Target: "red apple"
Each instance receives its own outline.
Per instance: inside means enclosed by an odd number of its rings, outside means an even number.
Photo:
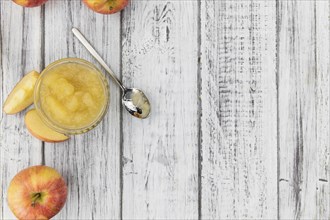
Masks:
[[[36,7],[44,4],[49,0],[14,0],[12,1],[19,5],[26,7]]]
[[[96,12],[103,14],[112,14],[120,11],[127,6],[128,2],[128,0],[83,0],[84,3],[91,9]]]
[[[31,220],[38,219],[49,219],[56,215],[61,210],[65,203],[67,195],[67,187],[63,178],[56,170],[50,167],[39,165],[41,166],[36,166],[30,167],[19,172],[12,180],[8,189],[8,203],[11,210],[18,219],[27,219]]]

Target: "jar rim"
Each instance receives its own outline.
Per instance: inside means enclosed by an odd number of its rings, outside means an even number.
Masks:
[[[105,116],[107,112],[109,107],[110,98],[109,91],[110,93],[109,85],[108,81],[102,72],[93,64],[83,59],[77,58],[64,58],[55,61],[49,64],[41,73],[36,83],[34,90],[34,104],[37,111],[40,117],[45,124],[52,129],[60,133],[67,135],[72,135],[81,134],[89,131],[96,127],[102,120]],[[85,126],[77,128],[69,128],[65,126],[62,126],[58,123],[54,122],[44,111],[41,104],[40,99],[40,87],[42,84],[44,78],[51,69],[60,65],[66,64],[67,63],[73,63],[83,65],[95,70],[102,83],[105,97],[105,103],[102,109],[98,115],[92,122]]]

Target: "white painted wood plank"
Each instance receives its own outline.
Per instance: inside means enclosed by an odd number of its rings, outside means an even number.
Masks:
[[[24,125],[24,119],[25,111],[19,114],[11,116],[6,115],[2,110],[3,103],[12,89],[21,78],[28,72],[34,69],[40,72],[42,63],[41,48],[41,8],[25,9],[9,1],[0,1],[0,63],[1,89],[0,93],[1,101],[0,114],[1,112],[0,127],[0,165],[1,169],[0,180],[1,185],[0,216],[1,219],[14,219],[14,215],[11,212],[6,202],[7,196],[7,188],[12,177],[20,170],[32,165],[36,165],[41,163],[41,146],[42,142],[37,140],[30,135]]]
[[[329,2],[323,1],[279,1],[279,97],[280,173],[279,193],[280,198],[279,217],[283,219],[329,219],[329,136],[329,73]]]
[[[110,88],[111,92],[109,113],[100,125],[92,131],[86,134],[74,137],[66,143],[60,144],[46,144],[45,149],[45,158],[46,164],[54,167],[63,173],[68,183],[69,190],[68,199],[63,211],[58,215],[56,219],[120,219],[120,140],[121,136],[120,131],[120,95],[118,87],[110,81]],[[49,1],[46,6],[45,17],[45,51],[46,65],[60,58],[71,57],[79,57],[96,63],[81,44],[74,38],[70,30],[74,26],[80,29],[112,67],[114,71],[119,73],[120,69],[120,14],[108,16],[97,14],[90,10],[79,1],[65,0],[67,1]]]
[[[152,107],[151,117],[144,120],[133,118],[127,113],[123,113],[123,219],[198,219],[198,87],[197,83],[198,51],[198,1],[172,1],[130,1],[129,7],[124,11],[123,22],[123,80],[128,87],[133,86],[143,89],[150,99]]]
[[[316,63],[317,67],[316,84],[317,85],[316,92],[316,127],[318,152],[318,159],[319,163],[318,168],[317,204],[318,219],[330,219],[330,105],[330,92],[329,88],[330,82],[330,1],[321,1],[316,3],[316,8],[315,12],[317,16],[315,21],[316,25]]]
[[[201,89],[202,119],[201,123],[202,131],[201,139],[202,149],[202,170],[201,215],[202,219],[277,219],[277,127],[276,56],[276,1],[227,1],[201,1],[201,75],[202,85]]]

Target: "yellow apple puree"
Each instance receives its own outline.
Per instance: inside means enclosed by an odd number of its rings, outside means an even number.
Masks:
[[[88,126],[100,117],[104,108],[107,103],[106,89],[99,72],[95,69],[83,64],[72,62],[68,62],[56,65],[47,71],[40,85],[39,92],[40,104],[43,112],[49,119],[62,127],[70,129],[79,129]]]

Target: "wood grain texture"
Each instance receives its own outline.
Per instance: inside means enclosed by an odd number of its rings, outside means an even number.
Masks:
[[[29,10],[25,10],[9,1],[0,1],[0,54],[1,102],[0,137],[0,165],[1,169],[0,180],[1,185],[0,216],[1,219],[15,219],[9,208],[6,201],[7,197],[7,188],[14,175],[19,171],[29,166],[41,163],[41,146],[42,142],[37,140],[30,135],[24,125],[24,120],[25,110],[21,113],[12,116],[6,115],[2,110],[2,106],[7,96],[18,81],[28,72],[34,69],[40,72],[41,68],[41,41],[42,35],[40,25],[41,21],[40,17],[42,9],[38,8]]]
[[[120,140],[121,136],[120,131],[120,93],[118,87],[110,81],[110,107],[106,117],[98,127],[86,134],[73,137],[69,141],[62,144],[45,144],[45,163],[57,169],[64,175],[69,187],[68,199],[66,205],[56,219],[120,219]],[[81,30],[109,64],[115,72],[120,73],[120,14],[109,16],[104,16],[96,13],[90,10],[80,1],[68,1],[49,1],[46,6],[45,15],[45,61],[46,65],[60,58],[73,57],[83,58],[93,63],[97,63],[88,53],[87,51],[71,33],[71,28],[76,27]]]
[[[318,215],[318,219],[330,219],[330,102],[330,92],[329,88],[330,82],[330,1],[324,1],[322,2],[317,2],[315,9],[316,19],[315,17],[316,31],[316,72],[317,70],[316,79],[316,125],[317,143],[318,165],[317,200],[316,209]]]
[[[123,57],[123,81],[128,87],[132,86],[143,89],[150,99],[152,107],[151,117],[143,121],[132,117],[126,113],[123,114],[123,219],[198,219],[198,213],[198,94],[197,78],[198,56],[198,1],[130,1],[128,8],[124,11],[123,22]]]
[[[316,1],[284,0],[234,0],[162,1],[132,0],[122,13],[107,16],[94,13],[79,1],[65,0],[49,0],[45,6],[30,9],[17,6],[9,0],[0,0],[0,173],[0,219],[15,219],[6,203],[6,191],[11,178],[21,169],[44,162],[58,170],[64,175],[69,187],[68,199],[64,209],[53,219],[330,219],[330,1],[325,0]],[[86,134],[73,137],[68,142],[57,144],[45,144],[30,136],[24,125],[23,119],[25,112],[12,116],[5,115],[2,111],[3,102],[11,90],[24,74],[33,69],[40,71],[46,65],[60,58],[77,57],[97,63],[71,34],[71,27],[79,28],[122,79],[127,87],[133,86],[144,90],[151,101],[152,111],[150,118],[143,120],[133,118],[121,108],[119,88],[110,80],[111,95],[109,112],[102,123],[94,130]]]
[[[280,201],[279,216],[282,219],[329,219],[329,135],[329,59],[329,1],[279,1],[279,16],[279,120],[280,174],[279,197]]]
[[[201,8],[201,77],[202,85],[201,89],[202,119],[201,123],[202,169],[201,175],[202,181],[201,219],[277,219],[277,130],[276,123],[277,119],[276,98],[276,5],[274,1],[202,1]]]

